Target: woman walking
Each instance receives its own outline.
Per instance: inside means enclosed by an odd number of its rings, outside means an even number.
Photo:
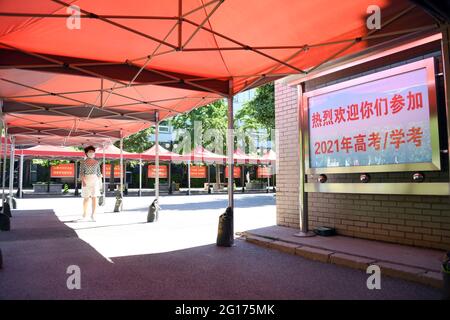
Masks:
[[[83,219],[81,220],[86,220],[87,210],[89,199],[90,197],[92,201],[92,210],[91,217],[90,221],[95,221],[95,215],[97,204],[97,199],[100,195],[100,185],[102,174],[101,176],[100,164],[95,158],[95,149],[93,146],[89,146],[84,149],[87,159],[81,162],[80,169],[80,176],[82,183],[82,190],[81,194],[83,198]]]

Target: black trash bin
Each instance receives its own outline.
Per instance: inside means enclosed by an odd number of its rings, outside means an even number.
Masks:
[[[222,214],[219,218],[219,223],[217,239],[217,246],[229,247],[233,246],[234,241],[233,228],[233,210],[231,207],[227,207],[227,208],[224,214]]]
[[[3,231],[10,231],[10,217],[8,215],[0,213],[0,230]]]
[[[4,203],[3,201],[3,212],[1,212],[11,218],[12,216],[11,212],[11,208],[8,202],[9,201],[5,201]]]

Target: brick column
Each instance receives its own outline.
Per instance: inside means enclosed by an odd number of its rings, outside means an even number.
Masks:
[[[297,88],[288,86],[279,81],[275,81],[275,121],[278,132],[278,142],[277,149],[278,153],[277,174],[277,224],[283,226],[299,228],[299,205],[298,207],[299,195],[298,189],[299,183],[299,152],[298,115]]]

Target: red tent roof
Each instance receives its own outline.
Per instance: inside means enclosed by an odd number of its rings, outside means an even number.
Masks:
[[[205,104],[212,101],[287,75],[311,72],[329,61],[398,37],[423,31],[438,30],[432,18],[425,11],[406,0],[303,1],[293,0],[204,1],[194,0],[130,0],[125,2],[105,0],[80,0],[69,2],[57,0],[24,1],[4,0],[0,7],[0,95],[4,100],[3,110],[11,133],[17,136],[17,143],[27,142],[61,144],[97,144],[129,135],[155,123],[157,110],[160,120]],[[382,29],[369,30],[366,26],[367,10],[373,4],[381,8]],[[73,17],[68,7],[72,4],[81,8],[80,28],[72,28]]]
[[[262,157],[262,159],[267,161],[274,162],[276,161],[276,155],[275,151],[274,151],[271,149],[267,151]]]
[[[196,146],[190,153],[182,155],[183,157],[186,161],[197,162],[207,163],[208,162],[221,163],[225,163],[227,159],[225,155],[222,155],[216,154],[208,150],[201,146]]]
[[[159,159],[162,161],[183,161],[184,157],[183,156],[176,153],[170,151],[166,149],[161,146],[159,146]],[[150,148],[142,153],[141,154],[143,160],[151,161],[155,161],[156,157],[156,145],[155,145]]]
[[[37,157],[45,157],[66,158],[81,158],[85,157],[84,151],[77,151],[68,147],[57,146],[47,145],[39,145],[30,148],[24,149],[16,149],[16,155],[24,154],[24,156]]]
[[[105,158],[112,159],[116,159],[120,158],[120,153],[121,155],[120,149],[116,147],[112,144],[108,144],[103,150],[103,146],[96,149],[96,157],[100,159],[101,158],[103,157],[103,153],[105,153]],[[140,154],[136,153],[131,153],[123,150],[122,154],[124,159],[138,159],[140,158]]]
[[[239,148],[237,148],[234,152],[234,158],[236,163],[239,164],[249,163],[254,164],[260,163],[262,159],[261,158],[257,156],[249,155],[244,152]]]

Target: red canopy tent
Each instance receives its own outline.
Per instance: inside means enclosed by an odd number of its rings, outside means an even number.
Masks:
[[[237,148],[234,152],[234,158],[236,163],[241,164],[249,163],[250,164],[255,164],[260,163],[262,159],[259,157],[255,155],[249,155],[244,152],[239,148]]]
[[[263,161],[272,163],[276,162],[276,156],[277,158],[276,152],[271,149],[270,149],[261,157]]]
[[[68,147],[57,146],[47,145],[39,145],[25,149],[16,149],[16,157],[21,155],[31,157],[59,158],[71,158],[73,159],[86,157],[83,151],[79,151],[72,149]]]
[[[109,144],[105,146],[105,148],[101,147],[97,148],[96,151],[96,156],[99,158],[103,157],[103,153],[105,156],[105,158],[110,159],[119,159],[121,155],[121,150],[112,144]],[[140,159],[140,154],[136,153],[132,153],[125,151],[122,150],[122,154],[124,159],[128,159],[129,160],[133,159],[136,160]]]
[[[159,159],[163,161],[181,161],[185,160],[183,156],[176,153],[170,151],[166,149],[161,146],[159,146]],[[153,146],[147,150],[141,153],[141,156],[142,160],[151,161],[155,161],[156,157],[156,145]]]
[[[208,103],[223,96],[228,99],[228,128],[233,129],[233,94],[291,74],[311,74],[333,60],[377,45],[383,42],[421,33],[439,32],[434,19],[421,8],[406,0],[361,0],[336,2],[331,0],[304,1],[292,0],[229,0],[225,1],[173,0],[156,1],[132,0],[125,2],[102,0],[94,1],[80,0],[69,3],[59,0],[43,0],[28,2],[4,0],[0,10],[0,92],[7,127],[20,143],[45,141],[58,144],[63,136],[65,144],[95,143],[102,144],[104,139],[119,139],[168,117]],[[368,29],[366,23],[368,6],[379,6],[382,18],[381,28]],[[170,89],[166,96],[155,98],[162,85]],[[233,207],[233,193],[230,187],[228,204]],[[228,147],[228,158],[233,158],[233,146]],[[229,183],[233,180],[230,169]]]
[[[193,163],[222,163],[222,164],[226,162],[226,156],[217,154],[214,153],[201,146],[196,146],[190,153],[184,154],[182,156],[185,161],[189,161]]]

